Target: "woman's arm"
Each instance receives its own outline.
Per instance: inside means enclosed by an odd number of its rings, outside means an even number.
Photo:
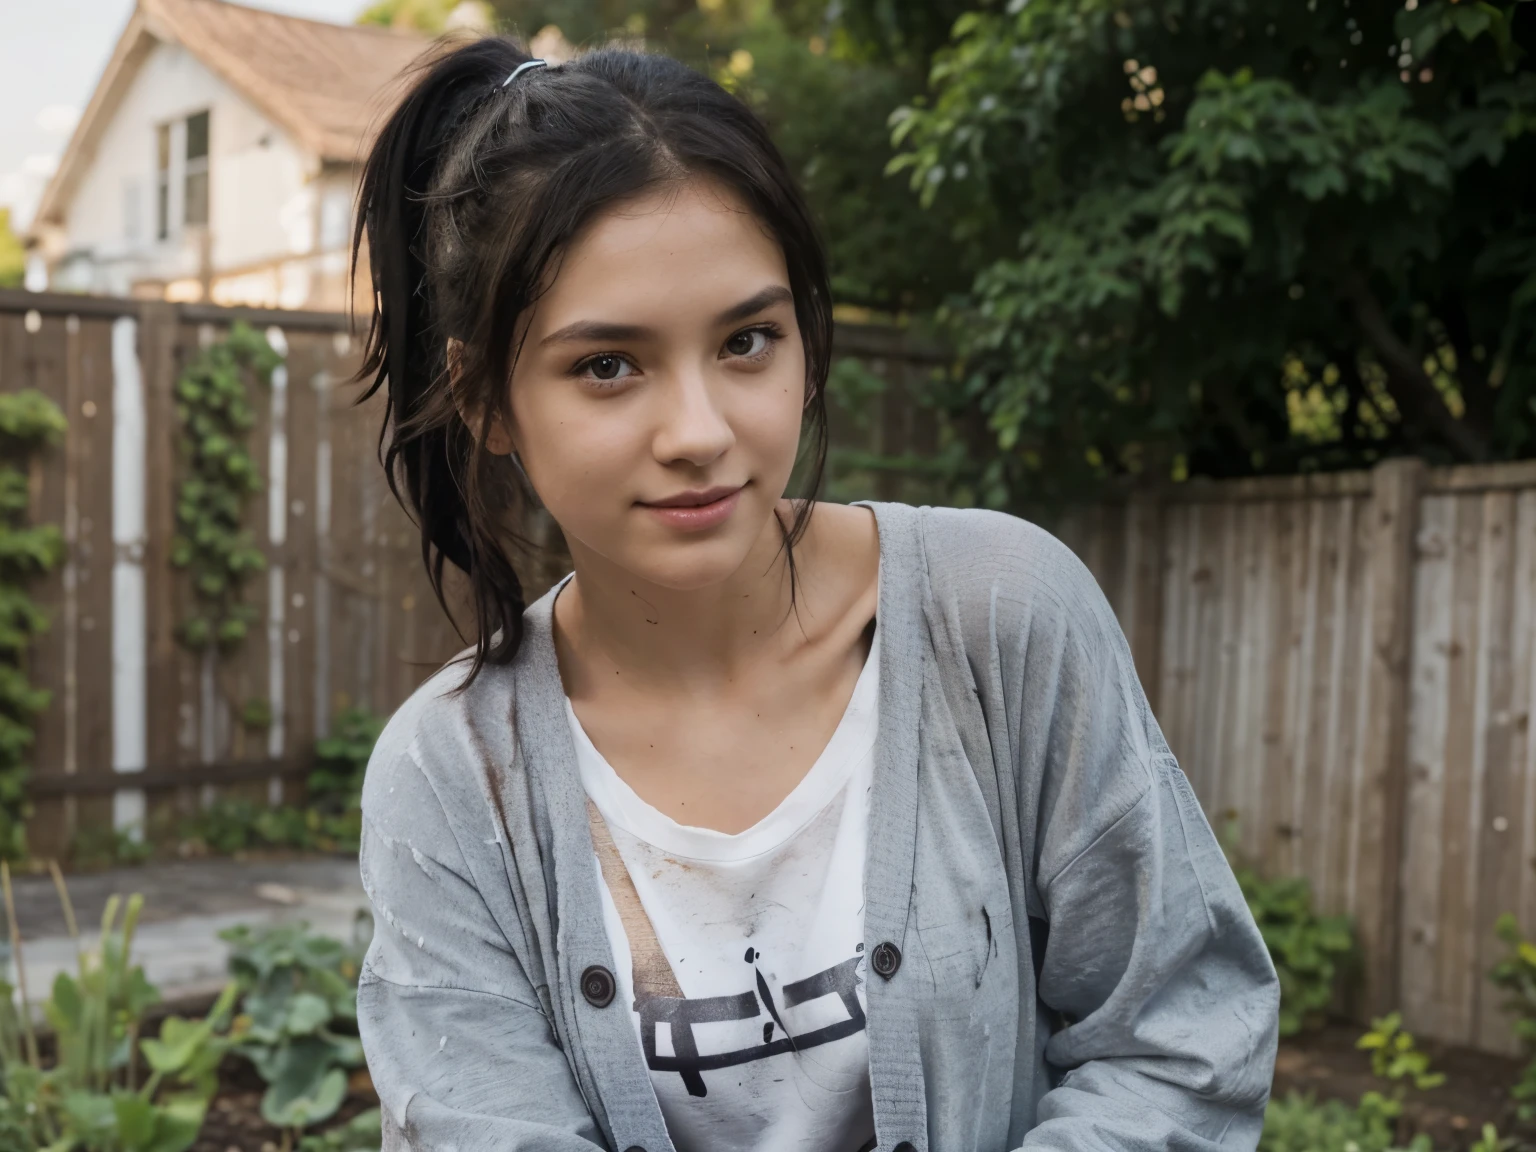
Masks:
[[[361,855],[362,878],[375,912],[375,934],[363,967],[358,992],[358,1020],[369,1066],[385,1114],[386,1152],[456,1148],[463,1152],[588,1152],[604,1143],[524,969],[488,909],[432,786],[413,753],[385,735],[369,767]]]
[[[995,512],[933,510],[926,518],[925,547],[935,592],[975,675],[994,762],[1011,770],[1025,859],[1017,862],[1031,922],[1048,930],[1031,933],[1040,999],[1055,1019],[1045,1053],[1057,1085],[1041,1097],[1023,1148],[1075,1152],[1254,1149],[1269,1091],[1278,1027],[1278,985],[1268,952],[1204,814],[1152,716],[1119,625],[1092,575],[1066,546],[1036,526]]]
[[[1040,999],[1068,1022],[1047,1044],[1047,1060],[1068,1073],[1039,1103],[1036,1128],[1025,1137],[1025,1149],[1253,1149],[1257,1143],[1271,1079],[1277,1034],[1278,988],[1267,951],[1190,787],[1171,756],[1156,757],[1152,782],[1137,802],[1040,886],[1050,925],[1039,983]]]
[[[1266,947],[1203,811],[1153,719],[1118,623],[1092,575],[1066,548],[1039,530],[1029,530],[1034,581],[1024,625],[1018,764],[1022,807],[1034,821],[1036,889],[1050,926],[1040,967],[1039,996],[1065,1023],[1049,1040],[1046,1059],[1066,1075],[1041,1101],[1023,1148],[1089,1151],[1251,1149],[1257,1144],[1269,1091],[1278,1030],[1278,983]]]

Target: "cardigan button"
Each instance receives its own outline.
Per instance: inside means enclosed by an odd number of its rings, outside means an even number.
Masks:
[[[647,1152],[644,1148],[635,1144],[626,1149],[625,1152]]]
[[[593,965],[584,970],[581,976],[580,984],[583,995],[590,1004],[597,1008],[604,1008],[612,1002],[615,994],[615,982],[612,973],[602,965]]]
[[[900,950],[892,942],[882,942],[875,947],[871,956],[871,965],[876,973],[883,978],[888,980],[893,977],[901,965],[902,959]]]
[[[906,1141],[902,1141],[894,1147],[893,1152],[916,1152],[914,1145]]]

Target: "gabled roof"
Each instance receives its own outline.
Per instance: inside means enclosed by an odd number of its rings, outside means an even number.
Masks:
[[[431,44],[428,38],[415,33],[380,27],[336,25],[249,8],[219,0],[139,0],[42,199],[35,218],[37,224],[57,223],[121,98],[157,41],[180,45],[320,161],[355,162],[401,81],[401,72]]]

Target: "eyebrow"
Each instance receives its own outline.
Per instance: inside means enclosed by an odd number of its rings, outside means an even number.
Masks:
[[[654,336],[654,330],[645,326],[591,320],[572,322],[540,340],[541,347],[574,342],[632,341]],[[719,327],[745,319],[775,305],[793,302],[793,295],[789,288],[781,285],[771,285],[717,314],[714,323]]]

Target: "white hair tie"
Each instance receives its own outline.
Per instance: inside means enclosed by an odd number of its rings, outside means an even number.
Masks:
[[[546,66],[547,62],[542,59],[530,59],[516,67],[510,74],[500,87],[505,88],[510,86],[520,74],[527,70]]]

